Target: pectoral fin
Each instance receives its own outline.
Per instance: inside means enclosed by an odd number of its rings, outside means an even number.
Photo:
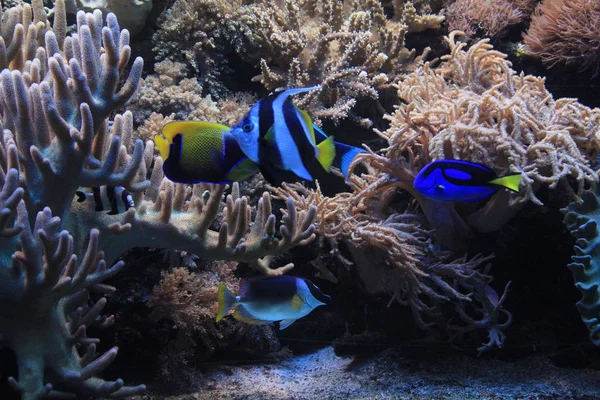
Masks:
[[[239,182],[244,181],[248,179],[258,171],[258,166],[253,162],[249,159],[245,158],[233,167],[231,169],[226,175],[226,179],[232,182]]]
[[[242,305],[238,305],[233,315],[234,318],[248,324],[257,325],[261,325],[269,323],[271,321],[266,321],[256,318],[249,313]]]

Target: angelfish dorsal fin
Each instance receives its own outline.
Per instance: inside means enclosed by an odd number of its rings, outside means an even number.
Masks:
[[[162,159],[167,160],[169,153],[169,142],[163,137],[159,135],[155,135],[154,137],[154,141],[157,148],[158,149]]]

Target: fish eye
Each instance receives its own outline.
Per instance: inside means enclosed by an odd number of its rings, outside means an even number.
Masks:
[[[254,128],[254,124],[251,122],[246,122],[242,127],[243,131],[247,133],[251,132]]]

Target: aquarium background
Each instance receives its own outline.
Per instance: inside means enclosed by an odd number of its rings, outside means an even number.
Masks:
[[[223,0],[127,1],[33,1],[29,3],[3,1],[0,47],[0,113],[3,129],[0,145],[0,399],[74,398],[201,399],[423,399],[600,398],[600,257],[598,253],[600,112],[600,4],[595,0],[231,1]],[[165,177],[153,137],[170,121],[208,121],[234,127],[258,101],[278,89],[321,85],[321,89],[292,97],[295,104],[309,114],[314,124],[337,141],[367,150],[353,159],[348,180],[336,169],[318,172],[313,183],[294,178],[281,185],[268,185],[260,173],[245,181],[224,185],[174,183]],[[308,279],[333,299],[281,331],[278,322],[255,326],[229,316],[216,323],[220,282],[236,294],[241,280],[285,274]],[[445,203],[423,197],[411,182],[428,163],[446,158],[484,164],[499,176],[522,173],[519,194],[501,189],[491,197],[471,203]],[[129,191],[136,206],[111,212],[94,200],[78,201],[77,192],[112,187]]]

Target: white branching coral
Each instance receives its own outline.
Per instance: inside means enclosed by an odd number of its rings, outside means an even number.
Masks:
[[[98,340],[86,336],[86,329],[91,325],[110,326],[115,317],[101,317],[106,298],[89,304],[88,296],[91,291],[102,294],[115,290],[102,282],[124,267],[117,257],[133,246],[162,247],[198,253],[203,257],[254,262],[267,274],[281,274],[292,268],[291,264],[275,269],[268,267],[271,257],[314,238],[314,209],[298,212],[290,200],[278,233],[269,195],[265,194],[259,202],[255,217],[251,219],[251,208],[235,184],[223,203],[224,186],[192,187],[174,185],[162,176],[162,159],[154,157],[154,144],[134,138],[132,112],[108,118],[132,99],[140,83],[143,63],[140,57],[130,63],[129,33],[120,29],[116,17],[108,13],[105,26],[100,12],[77,14],[77,31],[66,38],[56,24],[63,19],[56,14],[54,28],[39,24],[43,37],[33,33],[38,29],[31,15],[41,14],[41,3],[34,2],[33,11],[24,6],[6,10],[7,20],[17,19],[11,31],[3,30],[5,43],[21,43],[19,48],[35,49],[13,55],[8,48],[0,46],[0,60],[11,60],[0,74],[0,116],[3,126],[0,147],[0,303],[0,344],[10,347],[16,354],[19,376],[8,381],[27,400],[47,397],[120,397],[143,393],[145,386],[124,387],[122,379],[108,382],[96,377],[117,356],[117,347],[101,355],[96,354]],[[111,215],[97,211],[92,201],[77,202],[74,198],[77,189],[104,186],[125,188],[131,192],[137,206],[122,214]],[[21,42],[19,38],[23,32],[34,32]],[[64,9],[63,1],[58,0],[56,10]],[[216,219],[221,215],[223,219],[219,226]]]

